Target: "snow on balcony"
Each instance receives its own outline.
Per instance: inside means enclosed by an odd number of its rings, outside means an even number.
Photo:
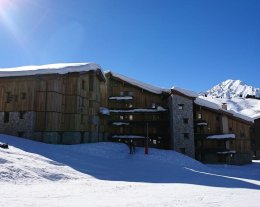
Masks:
[[[143,139],[147,137],[135,135],[113,135],[112,138],[125,139]]]
[[[218,154],[235,154],[237,152],[234,150],[229,150],[227,151],[222,151],[216,153]]]
[[[207,139],[235,139],[235,134],[223,134],[219,135],[215,135],[207,136]]]
[[[207,122],[200,122],[195,125],[199,126],[207,126],[208,125]]]
[[[119,126],[125,125],[129,125],[131,123],[125,122],[113,122],[112,125]]]
[[[123,100],[133,100],[133,97],[131,96],[116,96],[114,97],[109,97],[109,100],[120,100],[118,101]]]
[[[158,106],[158,107],[154,109],[150,108],[140,108],[136,109],[120,110],[110,110],[110,112],[115,113],[131,113],[146,112],[150,113],[155,112],[161,112],[166,111],[168,110],[160,106]]]
[[[99,110],[101,114],[106,115],[110,115],[110,113],[109,109],[104,107],[100,107],[100,110]]]

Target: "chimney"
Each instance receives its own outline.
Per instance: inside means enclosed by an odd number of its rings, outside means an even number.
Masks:
[[[222,103],[222,109],[227,110],[227,103]]]

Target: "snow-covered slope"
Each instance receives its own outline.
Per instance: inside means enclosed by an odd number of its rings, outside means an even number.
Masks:
[[[37,206],[101,206],[114,207],[131,206],[135,207],[140,206],[199,206],[203,207],[210,206],[258,206],[260,199],[260,162],[244,166],[206,166],[195,160],[173,151],[149,149],[149,155],[144,155],[144,148],[137,148],[135,155],[129,155],[127,145],[117,143],[97,143],[68,146],[46,144],[0,134],[0,142],[8,142],[10,146],[9,150],[0,148],[0,207]]]
[[[240,80],[235,80],[229,79],[215,86],[211,89],[206,92],[206,94],[211,96],[218,97],[226,98],[241,97],[245,97],[248,95],[253,95],[257,97],[260,97],[260,88],[256,88],[252,86],[250,86]]]

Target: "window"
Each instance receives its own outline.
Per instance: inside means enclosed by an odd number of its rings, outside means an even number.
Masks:
[[[156,108],[156,103],[152,103],[152,108]]]
[[[94,89],[94,78],[91,74],[89,77],[89,91],[93,91]]]
[[[132,108],[133,106],[133,104],[131,103],[129,103],[129,108]]]
[[[218,116],[216,116],[216,120],[219,121],[220,119],[220,117]]]
[[[11,101],[11,92],[6,92],[6,103],[10,103]]]
[[[20,119],[24,119],[24,116],[26,112],[22,111],[20,112],[19,113],[19,117]]]
[[[184,118],[183,121],[184,124],[188,124],[188,120],[190,120],[188,118]]]
[[[184,133],[184,137],[185,139],[189,139],[189,133]]]
[[[233,128],[231,127],[229,127],[229,131],[233,131]]]
[[[119,116],[120,120],[124,120],[124,116],[122,115]]]
[[[9,121],[9,112],[4,112],[4,123],[8,123]]]
[[[133,92],[129,91],[131,92],[128,92],[129,97],[130,96],[133,96]]]
[[[26,94],[27,93],[23,92],[21,94],[21,100],[25,100],[26,98]]]
[[[184,104],[178,104],[178,108],[179,110],[183,110]]]
[[[81,83],[81,89],[85,90],[85,80],[82,80]]]
[[[200,113],[198,113],[198,119],[202,119],[202,114]]]
[[[133,120],[133,115],[129,115],[129,120]]]
[[[120,96],[124,96],[124,92],[122,90],[120,93]]]

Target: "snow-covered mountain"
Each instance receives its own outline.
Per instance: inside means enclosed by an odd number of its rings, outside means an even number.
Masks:
[[[206,92],[206,94],[215,97],[229,98],[238,97],[245,97],[248,95],[259,97],[260,97],[260,88],[258,88],[251,86],[247,85],[247,84],[240,80],[235,80],[229,79],[215,86],[211,89]]]

